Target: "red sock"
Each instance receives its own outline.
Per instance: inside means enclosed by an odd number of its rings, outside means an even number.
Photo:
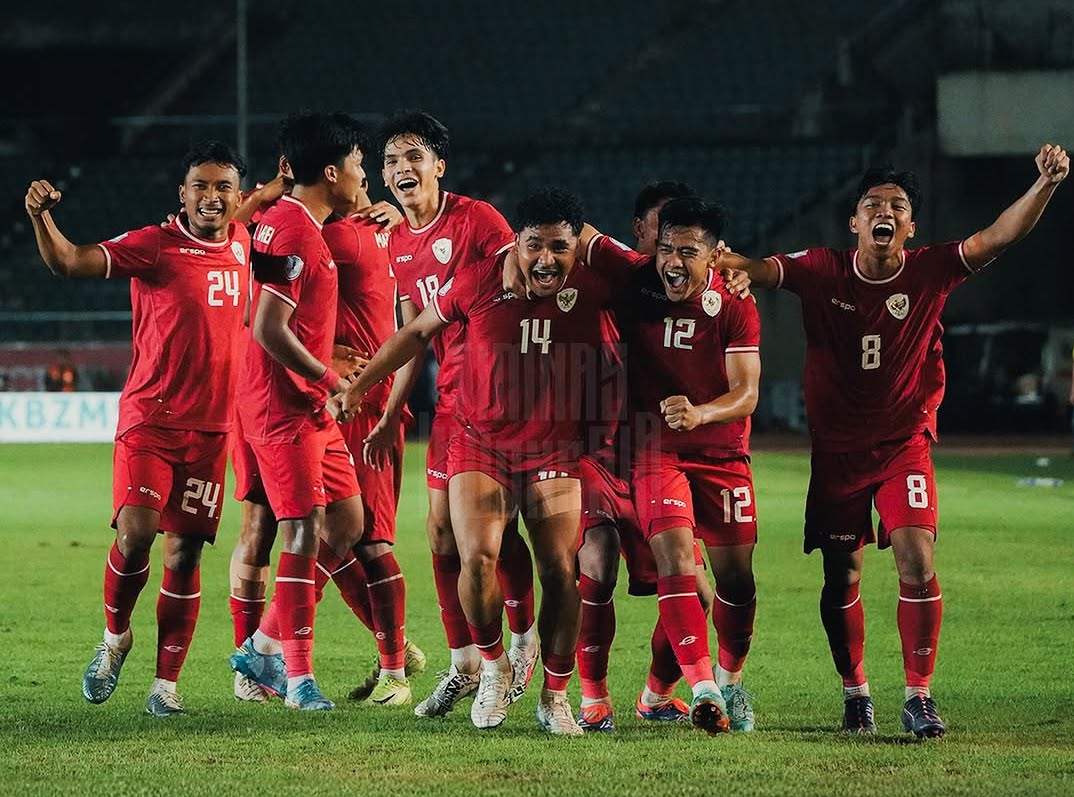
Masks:
[[[942,596],[935,574],[928,583],[921,587],[909,585],[900,581],[900,595],[897,614],[897,623],[901,639],[906,683],[910,687],[928,687],[934,669],[943,609]]]
[[[239,597],[231,593],[229,597],[229,603],[235,642],[235,647],[240,647],[258,628],[265,610],[266,598],[255,599]]]
[[[533,565],[529,549],[517,533],[517,519],[515,525],[516,533],[505,535],[506,549],[502,549],[496,565],[497,577],[504,596],[504,605],[510,630],[517,635],[530,631],[534,623],[534,582]]]
[[[691,686],[703,680],[712,680],[712,664],[708,649],[707,620],[697,594],[696,575],[662,576],[658,578],[658,604],[660,620],[669,639],[682,672]]]
[[[201,601],[200,578],[200,568],[187,572],[173,571],[165,567],[156,609],[158,631],[156,677],[171,681],[177,681],[182,666],[185,660],[197,621]]]
[[[652,660],[646,686],[654,693],[664,695],[670,695],[682,676],[682,672],[660,618],[658,617],[651,639]]]
[[[502,618],[497,620],[485,626],[480,626],[469,625],[469,633],[474,645],[476,645],[482,658],[488,661],[495,661],[505,654],[503,642],[502,627]]]
[[[433,552],[432,557],[435,584],[440,608],[442,624],[445,630],[448,647],[452,649],[464,648],[472,644],[471,631],[462,608],[458,590],[458,583],[461,570],[461,563],[459,555],[440,555]]]
[[[281,552],[279,559],[272,604],[277,607],[280,640],[289,678],[304,676],[312,673],[312,652],[314,637],[313,629],[316,606],[316,558]]]
[[[324,587],[331,578],[331,573],[341,565],[343,558],[336,554],[330,546],[322,540],[318,540],[318,548],[316,558],[316,566],[314,578],[315,600],[318,605],[322,599]]]
[[[371,632],[375,632],[369,599],[368,580],[365,570],[356,557],[350,555],[332,572],[331,576],[345,602],[354,614]]]
[[[579,592],[581,599],[581,625],[576,653],[583,697],[591,699],[608,698],[607,676],[610,647],[615,635],[616,619],[613,598],[614,584],[602,584],[582,574],[579,580]]]
[[[846,687],[860,686],[866,682],[863,662],[865,633],[864,612],[860,597],[859,583],[836,587],[825,584],[821,591],[820,612],[835,666]]]
[[[268,637],[277,641],[281,640],[281,636],[279,628],[279,601],[274,599],[269,603],[258,627],[259,631]]]
[[[544,671],[544,677],[543,688],[552,691],[564,691],[567,687],[574,669],[574,657],[570,654],[558,654],[545,650],[541,652]]]
[[[404,668],[405,581],[394,552],[389,551],[365,564],[365,570],[368,580],[368,593],[382,669],[396,670]]]
[[[752,638],[756,608],[756,597],[751,598],[748,603],[737,605],[723,600],[717,588],[713,608],[713,624],[717,634],[719,666],[730,673],[741,670],[750,648]]]
[[[150,567],[148,558],[141,560],[128,560],[123,557],[118,548],[118,544],[114,542],[107,558],[104,582],[104,601],[106,624],[108,631],[114,634],[122,634],[129,628],[131,615],[138,597],[148,580]]]

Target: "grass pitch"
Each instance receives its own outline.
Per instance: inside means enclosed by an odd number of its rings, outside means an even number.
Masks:
[[[803,454],[758,453],[754,462],[762,538],[756,556],[759,602],[756,635],[745,681],[756,697],[758,732],[712,739],[688,727],[653,727],[633,718],[632,704],[647,671],[648,641],[656,610],[653,599],[617,596],[618,630],[609,673],[619,731],[611,736],[556,740],[536,729],[533,693],[515,705],[501,729],[477,732],[463,707],[442,720],[419,720],[407,709],[389,710],[350,704],[343,697],[374,661],[374,642],[329,587],[318,617],[316,664],[321,686],[341,704],[337,712],[310,714],[286,711],[279,700],[262,706],[237,703],[231,696],[227,563],[239,516],[234,502],[226,508],[218,545],[204,554],[202,618],[180,684],[189,715],[162,721],[142,714],[153,667],[155,590],[160,576],[159,558],[133,618],[134,647],[115,695],[105,705],[91,706],[80,696],[80,679],[102,630],[101,586],[110,533],[110,446],[0,446],[3,566],[0,582],[0,746],[0,794],[227,795],[261,794],[670,795],[1074,795],[1074,462],[1065,456],[1040,467],[1034,454],[957,456],[937,451],[942,520],[937,559],[946,612],[934,693],[949,731],[941,742],[917,743],[901,732],[902,673],[895,619],[897,581],[889,553],[869,551],[863,590],[868,630],[866,660],[881,732],[874,738],[846,738],[835,731],[841,716],[841,696],[817,614],[820,558],[801,555],[801,516],[809,463]],[[424,536],[423,449],[410,448],[397,547],[408,585],[408,634],[430,654],[431,670],[413,681],[419,700],[435,683],[432,671],[447,664]],[[1059,477],[1067,483],[1057,488],[1018,487],[1020,477]]]

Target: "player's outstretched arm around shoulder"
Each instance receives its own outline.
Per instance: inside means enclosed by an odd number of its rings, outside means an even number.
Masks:
[[[724,250],[719,261],[719,267],[726,280],[734,277],[727,272],[742,272],[749,278],[744,287],[739,280],[733,284],[729,281],[729,289],[741,298],[748,294],[748,289],[752,284],[767,288],[776,288],[779,283],[779,274],[775,263],[770,259],[751,259],[730,250]]]
[[[348,383],[329,364],[323,363],[307,349],[289,326],[289,321],[295,309],[294,305],[271,291],[264,290],[258,298],[252,332],[254,340],[275,360],[290,370],[309,381],[324,388],[331,397],[341,393]]]
[[[417,317],[405,325],[384,343],[369,362],[362,372],[349,386],[343,399],[343,411],[339,420],[348,420],[358,411],[362,398],[369,389],[422,353],[433,337],[448,324],[439,315],[435,302],[430,302]]]
[[[103,250],[95,244],[78,246],[69,241],[59,230],[50,211],[60,200],[63,195],[46,180],[32,181],[26,195],[25,208],[30,218],[41,257],[50,270],[56,275],[76,278],[105,277],[107,273],[107,259]]]
[[[402,421],[403,413],[408,398],[421,373],[422,357],[416,356],[397,370],[385,407],[380,419],[364,440],[362,459],[365,464],[380,470],[387,464],[389,453],[397,443],[399,425]],[[399,303],[399,309],[404,326],[415,320],[420,314],[411,299],[402,299]]]
[[[1027,192],[1001,213],[991,225],[966,239],[963,245],[963,252],[967,265],[974,270],[982,268],[1031,231],[1039,219],[1057,186],[1069,173],[1069,156],[1060,145],[1044,144],[1034,160],[1040,173]]]
[[[670,396],[662,401],[660,405],[666,422],[671,429],[688,431],[705,424],[732,422],[748,416],[755,410],[758,400],[761,367],[759,354],[755,352],[734,352],[725,354],[725,364],[729,386],[728,392],[704,404],[694,406],[685,395]]]

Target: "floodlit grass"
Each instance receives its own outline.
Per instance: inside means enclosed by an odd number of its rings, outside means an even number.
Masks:
[[[338,712],[312,715],[284,710],[279,700],[260,707],[234,701],[226,659],[232,648],[227,599],[227,563],[237,527],[237,505],[226,507],[219,545],[204,554],[202,619],[180,684],[189,715],[163,721],[142,714],[153,667],[155,585],[159,584],[159,559],[133,619],[135,645],[115,696],[103,706],[91,706],[80,696],[80,679],[102,629],[101,590],[105,555],[110,543],[110,446],[0,446],[0,497],[5,561],[0,586],[0,745],[0,794],[227,795],[271,794],[662,795],[1074,795],[1074,463],[1066,457],[1038,467],[1034,455],[937,456],[942,518],[937,563],[945,598],[945,622],[934,692],[950,733],[940,742],[916,743],[901,732],[902,675],[895,618],[897,582],[889,554],[869,551],[863,593],[868,623],[867,662],[881,733],[873,738],[846,738],[835,731],[841,715],[840,694],[817,614],[820,558],[801,555],[801,515],[809,464],[804,454],[758,454],[754,463],[762,537],[756,557],[760,606],[746,683],[756,696],[758,732],[712,739],[688,727],[651,727],[633,717],[632,702],[645,677],[655,602],[621,594],[610,675],[619,733],[598,738],[554,739],[536,729],[533,693],[514,706],[503,728],[477,732],[462,709],[439,721],[419,720],[407,710],[371,709],[342,699],[374,660],[374,642],[329,587],[318,617],[316,661],[320,684],[341,703]],[[432,671],[447,664],[424,536],[423,449],[410,448],[398,548],[408,587],[408,634],[430,654],[431,670],[413,681],[419,698],[435,684]],[[1016,487],[1024,475],[1065,478],[1061,488]]]

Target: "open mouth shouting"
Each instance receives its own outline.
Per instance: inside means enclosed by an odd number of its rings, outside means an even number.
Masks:
[[[406,193],[412,191],[418,187],[418,181],[412,177],[403,177],[395,182],[395,186],[398,191],[402,193]]]
[[[661,274],[668,296],[672,298],[681,296],[686,291],[689,279],[689,273],[685,268],[677,266],[673,266],[664,269]]]
[[[542,265],[538,264],[533,267],[530,272],[530,283],[535,290],[542,292],[546,292],[557,289],[562,278],[560,269],[554,264],[548,265]]]
[[[222,206],[213,204],[211,205],[197,205],[196,214],[199,220],[208,221],[218,221],[223,215],[224,211]]]
[[[895,228],[892,223],[884,221],[880,221],[873,226],[871,231],[874,242],[880,246],[885,246],[891,243],[895,233]]]

